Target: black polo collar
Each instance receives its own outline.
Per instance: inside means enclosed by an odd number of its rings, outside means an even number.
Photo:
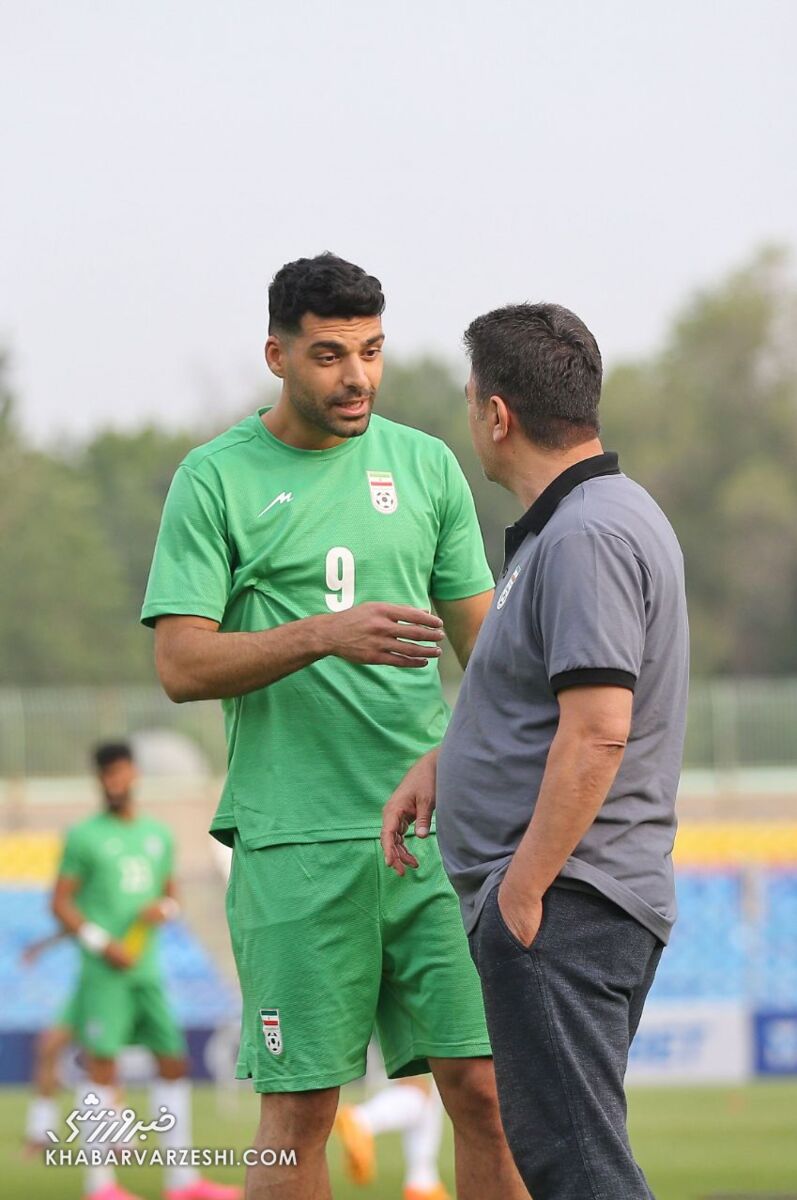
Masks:
[[[526,536],[530,533],[539,534],[551,518],[562,500],[579,485],[590,479],[603,476],[620,474],[618,455],[614,452],[605,452],[580,461],[565,470],[548,485],[522,517],[505,531],[505,553],[504,570]]]

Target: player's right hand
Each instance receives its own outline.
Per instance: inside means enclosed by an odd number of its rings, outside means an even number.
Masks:
[[[331,648],[325,652],[354,663],[409,668],[423,667],[441,655],[439,645],[423,645],[422,642],[438,643],[444,639],[443,621],[435,615],[412,607],[375,602],[368,602],[353,607],[345,611],[320,618],[326,623],[325,635]]]
[[[411,825],[415,825],[415,834],[421,839],[429,836],[432,816],[436,803],[436,772],[439,749],[436,748],[425,755],[414,764],[401,781],[384,807],[381,840],[386,866],[391,868],[400,876],[404,876],[406,867],[419,868],[419,861],[409,850],[405,844],[404,837]]]
[[[111,940],[108,944],[103,952],[102,957],[114,968],[120,970],[125,970],[130,968],[133,964],[134,960],[119,942]]]

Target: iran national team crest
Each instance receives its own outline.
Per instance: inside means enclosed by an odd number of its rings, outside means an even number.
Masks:
[[[283,1043],[278,1009],[260,1009],[260,1015],[264,1037],[267,1049],[275,1056],[281,1055],[283,1050]]]
[[[397,510],[398,500],[394,481],[391,472],[383,472],[367,471],[372,504],[377,511],[384,514],[392,514]]]

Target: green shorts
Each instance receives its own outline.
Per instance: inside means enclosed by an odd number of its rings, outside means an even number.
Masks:
[[[364,1075],[368,1042],[376,1027],[388,1076],[392,1078],[428,1071],[428,1057],[454,1058],[491,1055],[478,977],[469,952],[456,898],[442,867],[435,837],[408,839],[421,866],[401,878],[386,868],[378,839],[283,845],[248,851],[236,835],[227,899],[227,913],[242,991],[242,1035],[236,1077],[251,1078],[257,1092],[291,1092],[337,1086]]]
[[[183,1057],[186,1052],[185,1038],[176,1021],[163,984],[158,976],[116,970],[100,962],[85,964],[71,1006],[71,1015],[76,1043],[92,1054],[104,1058],[115,1058],[127,1045],[141,1045],[164,1057]]]

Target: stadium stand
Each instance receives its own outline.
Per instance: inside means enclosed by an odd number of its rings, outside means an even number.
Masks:
[[[755,1005],[797,1006],[797,824],[783,822],[741,823],[695,823],[682,826],[677,839],[675,858],[679,915],[667,953],[663,957],[650,1000],[739,1000]]]
[[[797,824],[780,823],[694,824],[681,827],[676,854],[679,919],[656,980],[650,999],[745,1000],[753,1004],[797,1006]],[[0,984],[6,998],[0,1018],[3,1030],[42,1028],[52,1020],[66,996],[76,969],[76,953],[71,943],[58,944],[31,967],[20,962],[24,946],[55,931],[49,908],[49,890],[60,852],[60,838],[53,832],[25,833],[0,836]],[[217,968],[214,958],[186,924],[178,921],[163,930],[162,955],[171,993],[186,1027],[210,1027],[235,1017],[237,1002],[234,986]]]

